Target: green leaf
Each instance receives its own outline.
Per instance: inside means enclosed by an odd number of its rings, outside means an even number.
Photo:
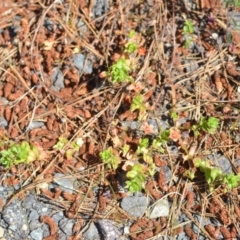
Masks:
[[[137,44],[132,42],[128,43],[125,45],[125,51],[131,54],[132,53],[134,53],[138,48]]]
[[[136,32],[133,30],[131,30],[128,35],[130,37],[128,38],[133,38],[135,36]]]
[[[132,112],[138,109],[141,109],[144,105],[143,100],[144,102],[144,99],[142,95],[140,94],[134,97],[133,98],[130,109],[131,109]]]
[[[111,168],[115,170],[118,166],[119,164],[119,160],[117,156],[112,152],[111,148],[108,149],[103,151],[99,154],[100,156],[100,157],[104,163],[106,163],[108,168]]]
[[[143,188],[142,183],[141,183],[134,181],[126,181],[127,188],[128,188],[130,192],[134,193],[135,192],[141,192]]]

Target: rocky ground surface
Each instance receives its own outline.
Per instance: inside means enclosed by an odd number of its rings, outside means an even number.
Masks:
[[[38,1],[8,0],[0,4],[0,175],[0,240],[31,239],[35,240],[120,239],[182,239],[240,239],[240,191],[238,184],[229,186],[223,178],[214,179],[216,167],[232,179],[240,173],[240,66],[239,62],[240,44],[240,1],[184,0],[160,1],[156,0],[138,1],[89,0],[44,0]],[[142,172],[147,176],[141,190],[133,192],[127,187],[127,171],[137,163],[142,163]],[[116,81],[112,67],[120,58],[132,63],[123,72],[126,81]],[[118,158],[116,168],[104,163],[101,153],[109,148]],[[199,124],[203,117],[207,119],[213,117],[219,121],[216,131],[211,131],[210,126]],[[211,165],[201,171],[193,164],[198,157]],[[148,148],[141,147],[141,139],[148,139]],[[147,172],[153,165],[157,167],[150,177]],[[155,140],[162,141],[156,148],[151,147]],[[208,183],[207,170],[212,174]],[[164,134],[169,131],[169,135],[165,141]],[[116,159],[112,155],[109,161]],[[188,177],[193,172],[194,178]]]

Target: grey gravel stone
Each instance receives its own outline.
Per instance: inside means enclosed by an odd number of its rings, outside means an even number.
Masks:
[[[30,232],[30,237],[31,235],[32,239],[37,240],[42,240],[43,238],[43,230],[40,228],[38,228]]]
[[[168,167],[170,166],[165,166],[160,168],[163,170],[165,176],[166,182],[170,181],[170,180],[172,176],[172,172],[170,168]]]
[[[8,122],[7,121],[4,117],[0,117],[0,127],[7,127],[8,126]]]
[[[56,68],[53,68],[53,72],[52,73],[51,78],[53,82],[52,87],[51,85],[51,90],[60,91],[63,87],[64,89],[64,77],[62,72],[58,67],[54,67]]]
[[[70,193],[73,193],[74,189],[75,189],[76,179],[69,176],[70,177],[65,177],[65,175],[60,173],[55,173],[54,176],[54,182],[56,183],[55,185],[59,186],[62,190]]]
[[[99,220],[98,223],[100,230],[101,234],[104,236],[104,240],[112,240],[119,239],[119,238],[121,234],[119,230],[117,228],[113,223],[111,220],[103,219],[104,220]]]
[[[83,236],[84,240],[100,240],[100,236],[99,235],[98,230],[95,225],[94,223],[91,223],[89,227],[83,234]]]
[[[75,224],[76,220],[71,219],[67,219],[65,218],[61,220],[60,219],[59,226],[64,233],[69,236],[73,234],[73,225]]]
[[[26,223],[26,210],[22,208],[20,202],[16,201],[14,201],[2,211],[2,216],[5,222],[9,225],[17,225],[22,226],[22,224]]]
[[[28,126],[28,130],[32,130],[37,128],[41,128],[41,127],[45,126],[44,122],[36,121],[32,121],[34,122],[30,122],[30,124]]]
[[[107,11],[109,4],[108,0],[97,0],[93,1],[95,2],[93,9],[93,12],[94,18],[98,17],[102,15]]]
[[[226,174],[232,173],[232,167],[230,162],[226,157],[219,153],[217,154],[211,154],[206,157],[213,162],[215,166],[221,168],[222,171]]]
[[[71,60],[72,60],[73,65],[78,69],[80,73],[91,74],[92,72],[92,64],[90,60],[86,59],[86,57],[82,54],[78,53],[73,56]]]
[[[36,199],[37,200],[35,196],[31,194],[29,195],[25,198],[21,204],[22,207],[28,209],[32,209],[34,203],[36,203]]]
[[[121,207],[127,212],[131,215],[135,217],[139,217],[143,215],[147,208],[148,204],[148,198],[144,196],[132,196],[124,198],[123,199],[121,203]]]
[[[55,214],[52,216],[52,218],[57,224],[64,216],[63,212],[59,212]]]

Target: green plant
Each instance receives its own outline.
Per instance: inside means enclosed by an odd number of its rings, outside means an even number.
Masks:
[[[5,168],[9,168],[15,165],[22,163],[28,164],[36,160],[39,160],[40,158],[40,153],[41,153],[38,147],[25,141],[24,141],[19,144],[11,144],[7,150],[2,150],[0,153],[0,162]]]
[[[130,77],[129,75],[129,71],[131,70],[130,66],[129,61],[122,57],[123,58],[119,58],[110,68],[110,72],[111,80],[113,83],[120,82],[128,81],[132,81],[131,75]]]
[[[193,24],[190,20],[186,19],[185,18],[184,27],[183,25],[183,30],[182,32],[185,38],[184,46],[187,48],[188,47],[189,47],[192,41],[192,35],[194,32],[194,28]]]
[[[146,177],[144,173],[143,165],[139,164],[135,164],[134,166],[130,167],[130,169],[127,173],[126,175],[129,180],[126,181],[127,188],[128,188],[130,192],[140,192],[143,188],[144,190],[145,185]]]
[[[200,120],[199,124],[194,125],[190,128],[193,130],[195,137],[199,135],[200,133],[200,131],[205,131],[211,134],[214,134],[216,130],[219,126],[219,119],[215,118],[216,117],[211,117],[207,119],[204,117],[203,116]]]
[[[104,163],[106,163],[108,168],[117,169],[118,166],[120,162],[118,157],[114,154],[111,148],[109,148],[99,153],[100,157]]]
[[[190,34],[194,33],[194,28],[193,24],[190,20],[186,19],[185,18],[185,22],[183,28],[183,34]]]
[[[225,0],[226,4],[226,7],[240,7],[240,0]]]
[[[131,30],[128,36],[129,40],[128,41],[124,46],[124,48],[121,53],[119,59],[114,62],[110,67],[108,73],[101,74],[101,76],[110,76],[111,80],[113,83],[120,82],[126,82],[133,81],[133,78],[129,75],[130,71],[134,69],[134,59],[131,58],[131,54],[135,52],[139,47],[139,35],[133,30]]]
[[[134,96],[132,100],[132,102],[130,108],[130,109],[132,112],[136,110],[139,110],[139,114],[138,118],[139,120],[143,120],[145,113],[147,108],[144,102],[144,98],[142,94],[137,94],[139,95]]]
[[[53,148],[59,150],[63,155],[64,153],[67,159],[72,159],[74,153],[77,152],[82,145],[83,143],[82,139],[80,138],[73,142],[69,145],[67,150],[64,150],[64,148],[69,141],[69,140],[63,137],[59,137],[58,141],[53,147]]]
[[[238,182],[240,181],[240,174],[236,175],[232,174],[234,173],[228,174],[224,174],[220,168],[211,166],[208,161],[205,161],[201,159],[195,159],[194,164],[196,168],[200,168],[199,169],[203,174],[204,172],[205,179],[208,184],[210,192],[211,192],[219,185],[223,185],[229,190],[233,189],[233,188],[238,186]]]
[[[163,144],[168,142],[169,141],[170,131],[171,130],[166,130],[161,133],[153,140],[152,145],[153,150],[155,150],[161,153],[165,152],[164,151]]]

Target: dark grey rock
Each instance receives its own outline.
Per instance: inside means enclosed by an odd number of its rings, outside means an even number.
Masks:
[[[100,240],[100,236],[99,235],[98,230],[93,222],[91,222],[89,227],[83,234],[83,239],[86,240]]]
[[[32,121],[34,122],[30,122],[30,124],[28,126],[28,130],[32,130],[38,128],[40,128],[46,125],[45,124],[44,122],[36,121]]]
[[[0,117],[0,127],[7,127],[8,126],[8,122],[7,121],[4,117]]]
[[[21,204],[23,208],[30,209],[32,209],[34,202],[35,204],[37,200],[35,196],[31,194],[29,195],[25,198]]]
[[[93,8],[93,12],[94,18],[96,18],[103,15],[107,10],[109,6],[109,4],[108,0],[95,0],[95,3]]]
[[[46,27],[49,31],[53,31],[54,25],[53,21],[50,19],[45,19],[44,24],[43,23],[44,27]]]
[[[33,209],[28,216],[28,218],[30,222],[33,221],[38,220],[39,219],[39,215],[37,211]]]
[[[34,231],[33,230],[38,228],[42,226],[42,223],[39,222],[39,220],[32,220],[34,221],[30,221],[29,227],[30,231]]]
[[[73,235],[73,226],[76,222],[76,220],[64,218],[65,219],[60,220],[59,225],[60,229],[67,235],[69,235],[67,236]]]
[[[71,59],[74,66],[78,69],[80,73],[87,74],[91,74],[92,72],[92,63],[89,59],[85,59],[87,58],[82,54],[78,53],[79,54],[75,54]]]
[[[49,226],[46,224],[42,224],[42,227],[41,227],[43,231],[43,237],[46,237],[50,235],[50,233]]]
[[[103,235],[104,239],[105,240],[116,240],[114,239],[118,240],[121,235],[120,231],[118,229],[113,223],[112,221],[107,219],[102,219],[104,220],[100,220],[99,219],[98,224],[100,231],[100,233]]]
[[[34,229],[34,230],[30,232],[30,236],[31,236],[33,240],[42,240],[43,238],[43,230],[40,228],[36,228],[38,229]]]
[[[59,212],[55,214],[52,216],[52,218],[57,224],[64,216],[63,212]]]
[[[127,212],[131,215],[135,217],[139,217],[143,215],[147,208],[148,204],[148,198],[144,196],[132,196],[124,198],[123,199],[121,203],[121,207]]]
[[[51,85],[51,90],[58,91],[60,91],[63,87],[64,89],[64,76],[61,70],[57,67],[56,67],[52,69],[54,70],[53,71],[51,77],[51,78],[53,82],[52,87]]]
[[[172,176],[172,172],[169,166],[163,166],[165,167],[161,167],[162,171],[163,171],[165,176],[166,182],[170,181],[170,180]]]
[[[215,166],[221,168],[222,171],[226,174],[232,173],[232,167],[230,161],[223,155],[219,153],[217,154],[211,154],[207,156],[208,159],[212,161]]]
[[[65,177],[65,175],[60,173],[55,173],[54,176],[54,183],[58,186],[64,191],[71,193],[75,192],[74,191],[77,180],[74,178],[70,176],[69,177]]]

